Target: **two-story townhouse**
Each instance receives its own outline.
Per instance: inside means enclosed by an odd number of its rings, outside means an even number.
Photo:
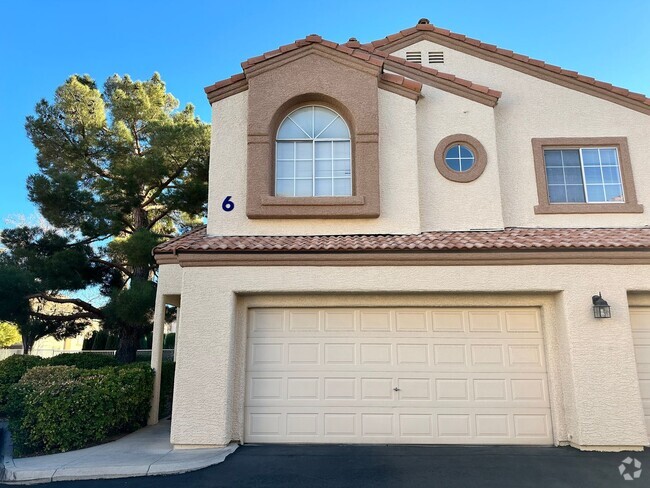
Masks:
[[[432,25],[424,18],[416,26],[375,42],[335,44],[313,35],[242,63],[243,72],[205,88],[213,113],[208,225],[166,243],[154,250],[160,265],[152,365],[159,371],[165,303],[180,306],[171,442],[178,448],[223,445],[230,442],[540,444],[604,450],[641,449],[649,443],[650,392],[650,218],[645,208],[650,200],[650,98]],[[599,307],[598,293],[612,309]],[[154,400],[151,421],[158,419]]]

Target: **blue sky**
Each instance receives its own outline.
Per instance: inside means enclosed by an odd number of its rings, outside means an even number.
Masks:
[[[193,102],[201,119],[209,120],[209,107],[203,92],[204,86],[241,71],[241,61],[313,33],[337,42],[344,42],[352,35],[364,43],[413,26],[420,17],[428,17],[433,24],[636,91],[650,95],[650,0],[605,1],[535,0],[524,2],[491,0],[385,1],[269,1],[227,2],[223,1],[117,0],[106,1],[84,0],[4,0],[0,8],[0,153],[0,228],[9,225],[6,218],[18,215],[33,216],[37,210],[26,198],[25,177],[36,170],[34,151],[24,132],[24,120],[39,99],[52,97],[54,91],[71,73],[89,74],[101,84],[113,73],[128,74],[137,79],[149,78],[154,71],[160,72],[169,89],[182,103]]]

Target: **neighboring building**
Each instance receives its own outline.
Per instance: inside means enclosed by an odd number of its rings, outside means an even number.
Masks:
[[[85,338],[92,333],[92,331],[98,328],[92,326],[87,329],[75,337],[58,340],[51,336],[49,336],[42,338],[36,341],[32,349],[31,354],[44,356],[51,355],[61,352],[77,352],[83,350],[83,343]]]
[[[231,442],[527,444],[565,445],[598,450],[640,449],[648,444],[647,420],[650,416],[650,227],[650,100],[642,95],[436,27],[423,19],[417,26],[369,44],[335,44],[315,35],[243,62],[243,72],[206,88],[213,115],[208,226],[167,242],[154,251],[160,267],[152,365],[158,368],[165,304],[182,305],[177,338],[177,362],[171,440],[176,447],[215,446]],[[591,298],[600,292],[611,307],[611,318],[595,319]]]

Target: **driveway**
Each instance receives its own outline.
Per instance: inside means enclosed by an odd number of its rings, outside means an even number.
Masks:
[[[463,487],[517,487],[625,487],[650,486],[650,451],[639,453],[603,453],[583,452],[570,448],[497,446],[492,447],[395,446],[247,445],[241,447],[221,464],[195,472],[177,475],[95,481],[57,482],[54,486],[58,488],[72,487],[115,488],[119,487],[160,488],[185,486],[193,488],[240,487],[306,488],[367,487],[377,488],[390,487]],[[619,473],[619,465],[628,455],[641,461],[643,471],[639,479],[625,481]],[[633,467],[625,472],[635,472]]]

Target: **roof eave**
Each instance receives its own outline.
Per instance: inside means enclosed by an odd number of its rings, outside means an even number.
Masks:
[[[574,71],[566,69],[537,60],[491,44],[427,24],[418,24],[417,26],[369,43],[365,45],[368,49],[373,49],[385,52],[389,54],[420,40],[430,40],[444,46],[474,55],[482,59],[500,64],[548,81],[618,104],[645,114],[650,114],[650,99],[643,94],[632,92],[626,89],[582,75]]]

